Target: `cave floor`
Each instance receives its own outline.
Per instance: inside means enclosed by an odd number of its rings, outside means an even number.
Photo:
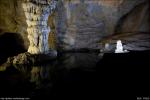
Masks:
[[[97,53],[66,53],[61,55],[54,61],[47,64],[34,66],[11,66],[4,70],[0,72],[0,97],[20,97],[33,99],[37,98],[39,99],[46,100],[46,98],[73,98],[78,97],[78,98],[82,97],[103,98],[101,97],[108,98],[113,98],[117,99],[124,98],[131,96],[135,98],[139,96],[147,96],[146,90],[150,89],[149,85],[148,75],[149,77],[148,68],[150,64],[149,58],[150,56],[150,51],[134,52],[136,51],[128,53],[120,54],[107,53],[101,58],[97,56]]]

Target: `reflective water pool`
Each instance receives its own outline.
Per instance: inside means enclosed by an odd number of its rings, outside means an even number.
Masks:
[[[70,91],[79,89],[86,88],[86,84],[92,83],[92,81],[96,71],[95,69],[97,63],[99,59],[96,53],[67,53],[63,54],[54,61],[50,61],[49,63],[42,65],[30,66],[20,65],[14,66],[10,66],[6,68],[3,67],[5,66],[1,66],[0,77],[0,89],[1,91],[0,96],[7,97],[27,97],[31,98],[38,97],[54,97],[60,95],[64,95],[65,97],[64,93],[66,90],[66,95],[69,94],[73,94]],[[79,86],[83,86],[82,88],[78,88]]]
[[[51,61],[48,63],[43,65],[29,66],[22,65],[12,66],[7,67],[1,66],[0,77],[0,97],[20,97],[33,99],[38,98],[45,100],[45,98],[63,98],[86,97],[100,97],[108,94],[112,94],[116,97],[121,92],[120,96],[124,95],[123,91],[128,91],[127,95],[131,95],[133,91],[136,91],[137,95],[141,94],[141,92],[135,90],[142,90],[146,89],[140,84],[142,84],[141,79],[147,83],[148,83],[147,78],[148,72],[147,74],[146,69],[149,65],[149,60],[145,57],[150,57],[150,52],[132,52],[134,53],[120,54],[106,54],[105,53],[103,57],[99,57],[97,53],[65,53],[58,57],[55,61]],[[145,71],[145,73],[141,75],[142,74],[138,74],[142,72]],[[134,85],[138,85],[138,88]]]

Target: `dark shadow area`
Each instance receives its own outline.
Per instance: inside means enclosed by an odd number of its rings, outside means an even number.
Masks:
[[[4,34],[0,36],[0,63],[6,62],[4,61],[9,57],[14,56],[18,54],[26,51],[24,47],[24,42],[22,38],[19,34],[15,33],[4,33]]]
[[[98,49],[94,49],[84,48],[80,48],[82,49],[78,49],[64,50],[59,50],[61,51],[58,50],[59,53],[99,53],[100,50]]]
[[[84,97],[85,98],[106,98],[103,100],[111,99],[120,100],[120,98],[124,100],[125,99],[133,97],[134,98],[141,96],[149,96],[147,91],[149,86],[149,72],[148,68],[150,64],[149,60],[150,56],[150,51],[142,51],[140,52],[132,51],[129,53],[122,53],[118,54],[110,53],[106,53],[100,60],[96,53],[66,53],[60,56],[54,61],[44,65],[30,66],[25,66],[21,65],[13,66],[8,67],[7,70],[0,72],[0,87],[1,91],[0,96],[7,97],[25,97],[33,99],[42,99],[40,100],[53,98],[55,99],[58,98],[70,98],[68,99]]]

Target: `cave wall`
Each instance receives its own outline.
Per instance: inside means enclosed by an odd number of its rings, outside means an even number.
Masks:
[[[23,43],[23,44],[26,50],[28,48],[29,42],[27,38],[27,33],[26,28],[27,26],[25,17],[22,6],[21,3],[22,5],[22,0],[0,0],[0,36],[5,33],[14,33],[18,34],[22,37],[24,42]]]
[[[59,50],[85,49],[83,48],[91,49],[97,49],[101,48],[99,44],[100,40],[101,40],[106,37],[109,36],[113,35],[117,33],[125,33],[129,32],[133,33],[138,32],[149,32],[149,11],[148,13],[149,5],[149,0],[59,0],[56,11],[54,15],[49,17],[49,19],[48,23],[52,29],[49,36],[49,42],[50,48],[56,48]],[[23,39],[24,42],[22,42],[25,48],[27,49],[29,45],[29,42],[27,38],[27,34],[28,34],[26,30],[27,26],[25,17],[22,6],[22,0],[0,0],[0,35],[7,33],[5,32],[15,33],[19,34]],[[146,2],[145,4],[143,3]]]
[[[140,4],[134,7],[135,8],[131,10],[126,14],[124,15],[118,20],[116,28],[115,33],[120,33],[135,32],[150,32],[150,27],[149,29],[150,23],[149,11],[150,9],[149,2],[144,2]]]
[[[131,32],[129,33],[142,32],[149,32],[149,4],[148,0],[64,0],[64,2],[59,1],[59,6],[57,9],[55,20],[56,21],[55,26],[56,24],[56,33],[59,46],[62,49],[68,50],[73,49],[80,49],[84,48],[93,49],[98,49],[102,47],[99,45],[99,41],[106,37],[117,34],[118,33],[126,33]]]

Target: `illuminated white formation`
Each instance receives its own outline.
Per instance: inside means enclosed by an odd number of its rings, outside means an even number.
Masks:
[[[117,43],[115,53],[122,53],[129,52],[127,50],[123,50],[123,48],[121,40],[118,40]]]
[[[47,24],[48,18],[48,17],[53,11],[56,7],[56,5],[57,1],[55,0],[24,0],[23,5],[24,13],[25,11],[26,21],[28,26],[27,30],[28,34],[28,38],[30,42],[29,49],[28,47],[28,52],[32,54],[41,54],[39,53],[47,54],[49,52],[48,43],[48,35],[50,31],[50,29]]]

